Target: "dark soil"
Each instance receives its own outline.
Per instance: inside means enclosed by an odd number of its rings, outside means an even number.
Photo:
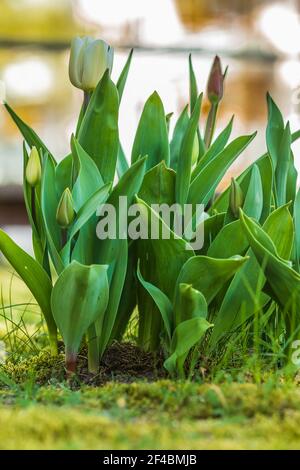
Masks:
[[[129,383],[139,380],[144,380],[150,382],[163,378],[167,376],[165,369],[163,367],[163,359],[162,355],[155,355],[149,352],[145,352],[135,345],[129,342],[123,343],[114,342],[108,349],[101,362],[98,375],[91,374],[88,370],[87,350],[83,348],[78,357],[76,372],[73,376],[68,379],[72,386],[76,388],[83,384],[98,386],[111,381],[115,381],[121,383]],[[56,357],[51,357],[48,353],[43,352],[18,363],[12,362],[7,362],[3,367],[4,371],[11,379],[20,384],[24,383],[32,378],[36,384],[43,385],[63,381],[67,379],[63,351]]]

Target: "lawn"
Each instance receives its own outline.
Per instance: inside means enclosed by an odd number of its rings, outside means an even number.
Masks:
[[[300,449],[300,391],[297,385],[278,384],[270,382],[259,385],[248,383],[230,383],[217,385],[175,382],[168,380],[153,383],[137,382],[129,384],[109,383],[101,387],[83,387],[79,390],[71,390],[64,384],[49,385],[40,387],[28,383],[23,387],[2,389],[0,399],[0,414],[1,426],[0,435],[1,449],[264,449]]]
[[[17,353],[8,357],[8,361],[0,367],[0,449],[300,449],[300,389],[294,374],[288,380],[280,371],[260,369],[250,373],[244,365],[241,369],[227,367],[207,376],[204,369],[194,381],[174,381],[164,378],[159,364],[151,364],[149,355],[140,353],[134,346],[115,344],[108,352],[98,375],[94,380],[89,377],[83,356],[80,375],[70,381],[66,381],[63,352],[53,360],[40,344],[41,338],[39,333],[34,343],[39,352],[34,351],[31,347],[16,349]],[[11,278],[11,271],[6,267],[1,269],[3,297],[8,303],[12,287],[16,303],[25,304],[31,299],[28,292],[16,277]],[[15,338],[18,345],[22,334],[19,328],[12,327],[12,335],[5,335],[6,325],[2,318],[1,331],[6,338]],[[35,329],[40,318],[36,313],[29,316],[28,328]],[[12,310],[13,319],[22,318],[22,308]]]

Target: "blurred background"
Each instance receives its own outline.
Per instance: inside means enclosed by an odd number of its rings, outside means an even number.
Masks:
[[[136,48],[120,112],[120,130],[123,146],[129,156],[139,116],[145,101],[155,88],[164,102],[166,113],[174,112],[173,122],[188,100],[188,53],[192,52],[194,65],[200,89],[204,90],[212,59],[216,53],[220,55],[224,66],[229,65],[224,98],[220,111],[219,128],[223,128],[232,115],[236,115],[234,134],[247,133],[258,130],[258,136],[239,162],[231,170],[227,178],[244,167],[263,152],[265,147],[264,137],[266,120],[265,93],[269,90],[295,131],[300,127],[300,14],[300,0],[272,1],[268,0],[13,0],[0,0],[0,94],[5,92],[6,100],[26,122],[32,126],[59,160],[68,152],[70,135],[74,128],[82,97],[80,91],[71,86],[68,79],[68,61],[70,40],[75,35],[91,35],[103,38],[115,47],[113,78],[117,78],[131,48]],[[26,215],[23,207],[21,183],[22,169],[22,138],[2,106],[0,106],[0,226],[14,232],[14,238],[18,241],[31,240],[26,235]],[[300,160],[295,146],[296,161],[300,171]]]

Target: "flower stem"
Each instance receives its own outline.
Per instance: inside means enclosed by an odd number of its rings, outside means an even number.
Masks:
[[[211,105],[207,120],[205,132],[204,140],[207,150],[210,146],[213,138],[215,128],[218,105],[217,103],[211,103]]]

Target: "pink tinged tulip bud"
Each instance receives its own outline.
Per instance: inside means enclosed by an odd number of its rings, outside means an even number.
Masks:
[[[75,217],[75,214],[73,202],[72,195],[69,188],[66,188],[64,191],[58,204],[56,215],[56,220],[59,225],[63,228],[65,229],[71,225]]]
[[[27,164],[25,174],[26,180],[30,186],[34,187],[38,185],[40,183],[41,179],[41,174],[42,172],[40,159],[39,154],[36,148],[37,147],[32,147],[29,158]]]
[[[95,40],[89,37],[77,37],[72,40],[69,65],[69,75],[71,83],[76,87],[88,92],[92,92],[96,87],[98,83],[107,69],[111,72],[113,63],[113,58],[114,50],[105,42],[101,40]]]
[[[220,58],[216,56],[213,63],[210,73],[208,81],[207,92],[209,101],[214,104],[219,103],[223,96],[223,91],[224,75],[222,72],[222,68]]]

